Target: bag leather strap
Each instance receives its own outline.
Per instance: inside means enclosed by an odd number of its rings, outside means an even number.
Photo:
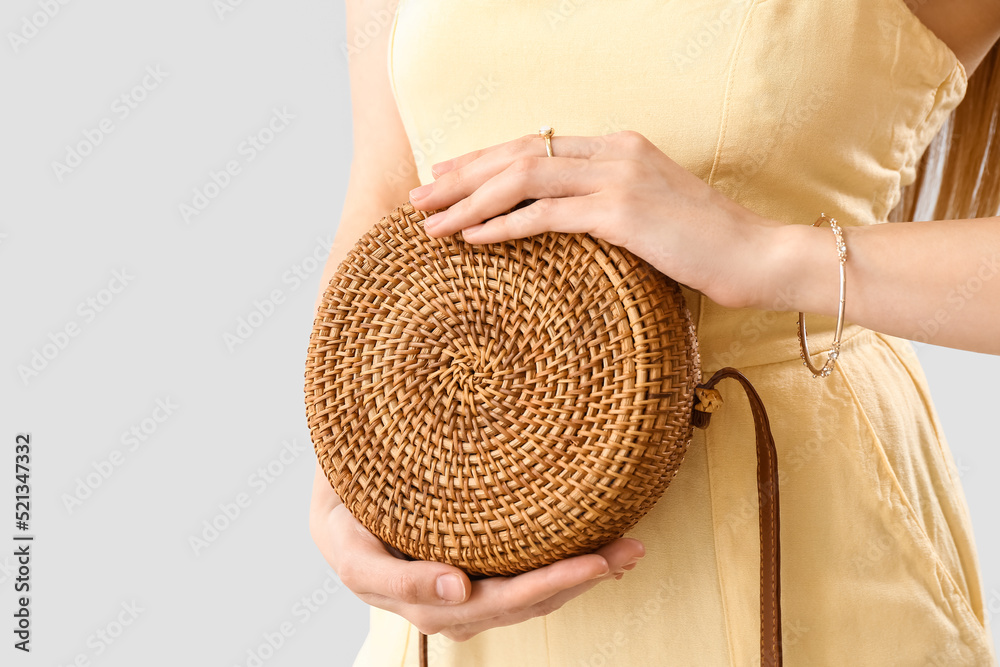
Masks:
[[[692,416],[692,424],[699,428],[708,428],[711,412],[721,405],[721,396],[714,388],[719,381],[728,378],[736,379],[745,389],[754,419],[756,444],[760,550],[760,667],[782,667],[780,593],[779,511],[777,454],[763,402],[747,378],[735,368],[727,367],[718,371],[706,382],[698,386],[697,401]],[[427,646],[427,635],[419,632],[419,667],[428,667]]]
[[[780,667],[782,663],[781,615],[780,608],[780,565],[779,508],[777,454],[766,411],[760,397],[747,378],[739,371],[728,366],[716,372],[711,379],[698,387],[712,393],[708,401],[696,392],[700,400],[693,413],[692,424],[697,427],[707,428],[711,412],[721,403],[721,396],[714,390],[714,386],[723,379],[730,378],[737,380],[745,390],[754,419],[756,447],[760,550],[760,662],[762,667]],[[712,398],[719,402],[713,405]]]

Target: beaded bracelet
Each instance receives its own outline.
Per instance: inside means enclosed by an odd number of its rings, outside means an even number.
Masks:
[[[839,355],[845,310],[846,276],[845,266],[847,254],[842,229],[835,219],[822,214],[812,226],[818,226],[825,221],[829,221],[836,240],[839,259],[840,277],[840,293],[838,315],[835,335],[827,360],[822,367],[817,369],[811,362],[806,337],[806,330],[803,311],[798,313],[798,336],[800,347],[800,352],[803,362],[812,373],[814,377],[828,377],[831,373]]]

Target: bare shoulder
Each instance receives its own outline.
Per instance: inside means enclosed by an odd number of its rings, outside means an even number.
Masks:
[[[1000,0],[906,0],[906,3],[918,18],[944,42],[948,45],[962,63],[968,73],[973,72],[1000,37]]]

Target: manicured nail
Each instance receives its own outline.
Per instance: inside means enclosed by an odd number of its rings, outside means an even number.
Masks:
[[[450,170],[452,167],[452,160],[440,162],[431,166],[431,171],[432,175],[436,178]]]
[[[446,218],[447,211],[441,211],[430,216],[424,220],[424,227],[426,232],[433,232],[436,228],[440,227],[442,223]]]
[[[424,197],[431,192],[433,184],[425,184],[411,190],[409,194],[410,199],[415,201]]]
[[[610,571],[609,564],[605,561],[604,565],[601,571],[594,575],[591,579],[595,579],[607,575]]]
[[[444,601],[455,602],[464,600],[465,596],[465,590],[463,581],[457,574],[446,574],[438,577],[436,583],[436,588],[438,596]]]
[[[463,237],[466,241],[473,242],[480,240],[485,232],[485,224],[480,224],[474,226],[468,227],[462,230]]]

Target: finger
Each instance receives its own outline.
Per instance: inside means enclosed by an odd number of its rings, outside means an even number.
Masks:
[[[435,179],[454,168],[468,163],[486,153],[501,147],[510,142],[506,141],[494,145],[468,152],[457,157],[436,163],[431,165],[431,174]]]
[[[375,606],[394,612],[405,605],[450,605],[465,601],[471,590],[471,582],[460,569],[446,564],[428,561],[409,561],[398,558],[389,552],[384,544],[352,515],[345,506],[340,505],[329,514],[329,528],[322,537],[320,547],[344,584],[356,594]]]
[[[445,208],[467,196],[487,180],[501,171],[520,157],[547,157],[544,139],[537,134],[528,134],[511,141],[465,154],[450,160],[453,164],[432,183],[424,186],[430,192],[414,198],[414,191],[410,191],[410,200],[417,209],[428,210]],[[609,135],[595,136],[560,136],[552,138],[553,156],[583,159],[613,159],[623,155],[624,143],[619,140],[621,132]]]
[[[332,486],[328,478],[321,465],[317,462],[315,469],[313,489],[310,506],[310,516],[319,516],[329,512],[341,502],[341,500]]]
[[[601,223],[606,221],[602,218],[601,208],[594,203],[599,200],[597,193],[583,196],[540,199],[529,205],[506,214],[494,217],[485,222],[467,227],[462,230],[462,237],[469,243],[486,244],[527,237],[545,232],[582,233],[594,232]]]
[[[507,605],[500,613],[519,613],[554,598],[570,599],[591,588],[601,581],[612,577],[625,565],[643,556],[645,552],[644,545],[638,540],[631,538],[621,538],[608,544],[591,554],[577,558],[596,556],[602,557],[608,565],[608,570],[594,577],[589,577],[570,586],[554,587],[546,591],[538,590],[529,595],[523,595],[519,592],[507,591],[499,595]],[[519,577],[526,577],[540,571],[536,570]],[[511,579],[506,587],[512,589],[514,583]],[[565,563],[576,559],[568,559]]]
[[[315,470],[313,488],[310,502],[309,527],[311,535],[326,559],[333,566],[327,551],[322,550],[329,528],[328,523],[331,513],[342,501],[332,486],[318,461]]]
[[[610,150],[625,133],[620,131],[602,135],[590,136],[554,135],[550,138],[553,156],[566,156],[590,159],[600,158],[607,159],[619,159],[623,153],[619,150]],[[531,148],[531,155],[547,156],[544,138],[538,132],[524,135],[516,139],[473,151],[432,165],[432,175],[437,178],[446,173],[462,167],[494,150],[507,148],[511,145],[520,144]],[[537,151],[533,148],[536,144],[541,148]]]
[[[522,609],[479,620],[460,621],[451,626],[445,634],[454,639],[466,639],[487,629],[519,623],[541,615],[545,615],[559,609],[567,602],[606,580],[616,576],[616,572],[634,568],[645,552],[644,545],[638,540],[631,538],[622,538],[602,547],[594,553],[603,556],[609,565],[609,572],[557,592]],[[464,605],[448,610],[450,615],[460,619],[469,605]]]
[[[432,174],[437,178],[446,173],[470,163],[491,152],[501,149],[507,150],[513,155],[537,155],[541,157],[547,156],[545,139],[540,133],[535,132],[524,135],[515,139],[472,151],[448,160],[434,164],[431,168]],[[554,136],[550,138],[553,154],[556,154],[557,144],[560,156],[574,156],[570,151],[578,149],[576,144],[571,147],[565,144],[567,139],[582,139],[586,137],[565,137],[560,135],[558,141]]]
[[[517,576],[490,578],[474,582],[472,594],[467,603],[449,609],[446,613],[453,623],[465,623],[481,621],[519,612],[561,593],[582,586],[588,586],[592,581],[612,575],[617,568],[637,555],[641,557],[644,552],[643,543],[631,538],[624,538],[615,541],[592,553],[563,560]]]
[[[561,591],[578,585],[592,579],[608,575],[611,571],[606,560],[598,554],[588,554],[565,560],[513,577],[496,577],[478,580],[471,584],[471,592],[466,602],[462,604],[432,607],[401,603],[395,598],[378,598],[374,604],[406,618],[417,625],[427,634],[433,634],[458,624],[471,623],[522,610]]]
[[[488,180],[466,197],[446,210],[432,215],[424,221],[424,228],[429,235],[437,237],[446,236],[470,226],[478,224],[505,213],[524,200],[586,195],[599,191],[612,175],[607,162],[597,165],[589,161],[576,158],[549,158],[529,157],[519,159]]]

